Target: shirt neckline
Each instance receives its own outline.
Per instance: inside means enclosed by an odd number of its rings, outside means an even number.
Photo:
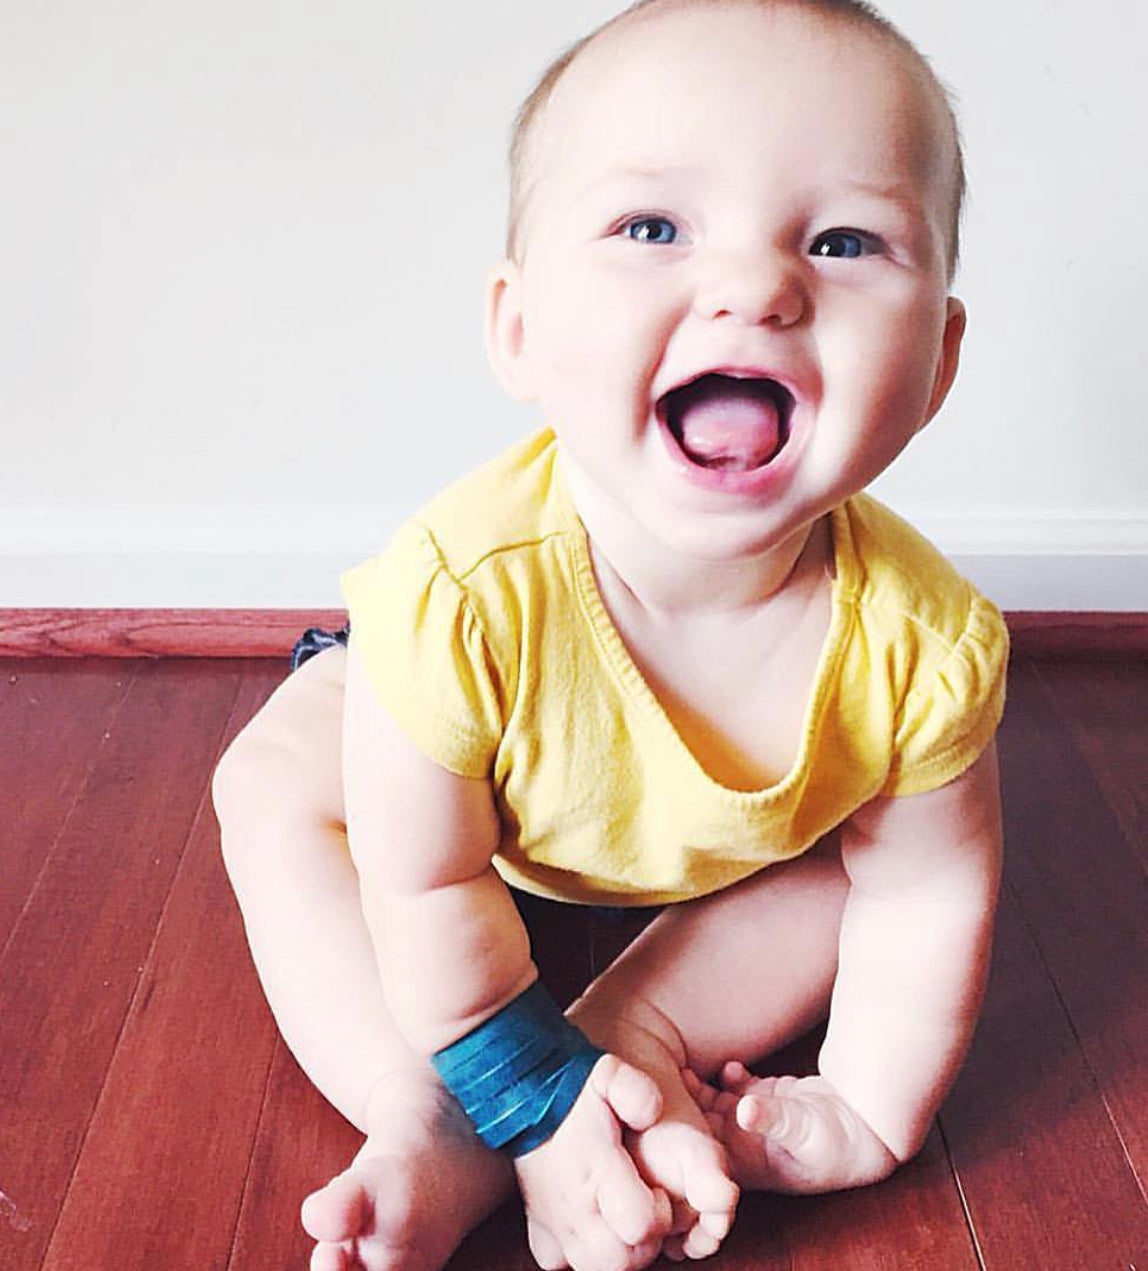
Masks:
[[[665,739],[686,774],[724,800],[752,807],[777,802],[801,786],[810,766],[813,743],[844,651],[853,608],[855,561],[851,529],[844,505],[829,513],[834,566],[830,595],[830,620],[818,658],[804,712],[798,751],[788,772],[773,784],[747,792],[725,785],[710,775],[687,745],[631,655],[602,598],[593,566],[589,537],[564,480],[560,455],[556,455],[554,482],[568,529],[577,595],[594,638],[624,692]]]

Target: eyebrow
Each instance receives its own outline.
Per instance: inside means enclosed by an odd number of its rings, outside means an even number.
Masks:
[[[892,183],[872,182],[861,180],[850,180],[844,183],[850,190],[898,205],[905,210],[919,215],[923,212],[927,202],[913,186],[897,182]]]
[[[578,189],[576,197],[580,199],[606,185],[620,183],[624,181],[647,181],[694,176],[700,171],[698,165],[668,163],[664,164],[642,163],[629,163],[622,166],[610,169]]]

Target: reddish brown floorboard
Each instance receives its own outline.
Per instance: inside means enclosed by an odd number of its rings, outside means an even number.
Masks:
[[[308,1245],[296,1221],[301,1197],[344,1165],[359,1136],[312,1089],[278,1039],[245,950],[241,923],[220,864],[207,786],[218,753],[283,676],[282,663],[252,659],[31,659],[0,659],[0,1268],[4,1271],[258,1271],[306,1267]],[[1148,665],[1134,658],[1054,661],[1019,657],[1014,665],[1001,743],[1008,855],[998,943],[984,1017],[969,1061],[920,1158],[879,1187],[829,1197],[748,1197],[714,1271],[1028,1271],[1148,1271],[1148,942],[1145,935],[1148,847]],[[641,915],[616,923],[577,909],[539,905],[531,913],[543,974],[559,998],[568,999],[642,928]],[[449,1271],[529,1271],[518,1211],[507,1205],[462,1246]],[[798,1043],[775,1067],[809,1068],[817,1038]]]

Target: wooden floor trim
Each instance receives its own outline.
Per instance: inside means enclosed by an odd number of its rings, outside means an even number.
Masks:
[[[243,657],[286,657],[297,638],[308,627],[338,628],[346,619],[342,610],[224,609],[0,609],[0,656],[125,657],[162,656]],[[1006,613],[1015,652],[1050,657],[1131,657],[1148,655],[1148,613],[1022,612]]]

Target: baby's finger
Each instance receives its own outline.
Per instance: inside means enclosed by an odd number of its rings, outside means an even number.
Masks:
[[[721,1245],[723,1237],[713,1236],[699,1221],[685,1236],[682,1243],[682,1252],[685,1258],[692,1260],[698,1260],[710,1257],[718,1251]]]
[[[738,1061],[729,1061],[722,1068],[719,1077],[723,1089],[737,1093],[741,1092],[749,1082],[756,1080],[754,1076],[745,1065]]]
[[[527,1233],[530,1250],[541,1271],[564,1271],[569,1265],[557,1240],[549,1230],[527,1215]]]
[[[711,1111],[722,1117],[726,1117],[735,1113],[737,1106],[743,1097],[731,1092],[722,1091],[715,1098]]]
[[[628,1127],[637,1131],[646,1130],[660,1118],[662,1110],[662,1096],[657,1084],[646,1074],[614,1055],[606,1054],[598,1061],[591,1073],[590,1080],[593,1088],[606,1102],[617,1117]]]

